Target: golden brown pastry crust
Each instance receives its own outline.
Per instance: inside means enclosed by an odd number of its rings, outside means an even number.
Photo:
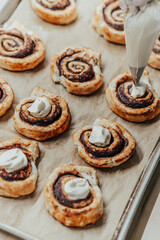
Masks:
[[[47,209],[52,216],[62,223],[67,226],[83,227],[90,223],[94,223],[102,216],[103,212],[103,208],[102,197],[101,192],[98,186],[98,181],[97,177],[96,172],[93,168],[83,166],[75,165],[67,165],[65,166],[60,166],[53,171],[48,180],[45,186],[44,196],[45,200],[45,204]],[[77,202],[73,200],[70,200],[66,195],[64,199],[63,204],[59,202],[62,198],[62,193],[64,193],[62,185],[58,189],[55,183],[60,179],[61,180],[64,175],[65,181],[69,180],[74,177],[81,177],[87,179],[90,185],[90,193],[89,200],[85,199]],[[61,191],[57,191],[60,189]],[[56,197],[55,195],[56,192]]]
[[[156,42],[153,49],[151,53],[151,55],[148,62],[148,65],[156,69],[160,69],[160,33],[158,37],[157,36]]]
[[[93,27],[97,30],[99,34],[104,36],[105,39],[111,42],[117,43],[120,44],[125,44],[124,24],[124,18],[123,13],[119,6],[119,1],[117,0],[104,0],[100,3],[99,3],[95,10],[94,14],[93,23]]]
[[[132,122],[142,122],[155,118],[160,112],[160,100],[158,94],[149,86],[147,86],[147,90],[145,96],[140,98],[136,98],[131,97],[130,92],[128,89],[131,89],[133,83],[133,79],[127,72],[119,75],[110,82],[108,87],[106,91],[106,96],[108,103],[110,107],[116,114],[125,119]]]
[[[75,2],[75,0],[61,0],[50,2],[47,0],[30,0],[32,7],[39,16],[43,19],[51,23],[58,24],[68,24],[76,20],[77,18],[77,8]]]
[[[76,131],[73,135],[73,141],[78,150],[78,152],[83,159],[88,163],[96,167],[107,167],[111,168],[112,167],[117,166],[128,160],[132,155],[135,149],[136,143],[135,139],[132,136],[126,129],[119,124],[110,120],[106,118],[99,118],[95,121],[94,125],[99,125],[109,130],[112,136],[111,143],[105,147],[98,147],[90,143],[88,139],[91,133],[92,129],[93,126],[87,126],[83,127]]]
[[[9,84],[2,78],[0,78],[0,116],[4,115],[6,111],[10,108],[13,102],[14,98],[14,94],[13,90]]]
[[[67,47],[59,52],[53,56],[51,63],[51,72],[52,80],[56,83],[61,83],[66,88],[68,92],[78,95],[86,95],[90,94],[94,92],[100,88],[103,82],[103,77],[100,68],[101,61],[101,57],[100,53],[96,52],[91,49],[82,47]]]
[[[0,31],[0,67],[8,70],[15,71],[22,71],[35,68],[44,58],[45,54],[45,48],[41,40],[36,34],[24,27],[22,23],[18,22],[13,22],[13,24],[7,28],[1,28]]]
[[[35,164],[35,162],[39,155],[39,148],[38,143],[34,142],[36,141],[25,140],[17,138],[12,138],[14,139],[11,139],[0,142],[0,154],[1,154],[7,150],[14,148],[20,148],[24,153],[30,161],[30,171],[29,176],[25,177],[23,178],[25,179],[20,179],[20,176],[16,178],[16,174],[20,175],[19,171],[12,172],[14,173],[14,177],[12,178],[11,174],[4,174],[4,170],[0,169],[0,194],[1,196],[12,197],[17,197],[30,194],[31,193],[35,190],[36,183],[37,177],[37,170]],[[24,170],[22,170],[21,174],[25,173],[23,172]],[[25,172],[28,171],[26,169]]]
[[[67,103],[62,97],[58,96],[52,92],[46,90],[40,87],[36,87],[33,91],[30,97],[22,99],[20,103],[20,104],[17,105],[14,116],[14,126],[17,131],[27,137],[35,139],[39,141],[43,141],[49,138],[55,137],[56,136],[65,131],[68,127],[70,122],[70,117],[71,119],[69,108]],[[38,97],[43,97],[41,96],[47,97],[52,107],[51,111],[47,116],[42,118],[38,118],[31,116],[28,110],[27,110],[29,106],[33,103],[37,96]]]

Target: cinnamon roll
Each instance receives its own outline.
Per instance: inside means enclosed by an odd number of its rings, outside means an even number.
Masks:
[[[13,102],[14,98],[14,93],[10,85],[2,78],[0,78],[0,117],[5,114],[5,113],[11,106]]]
[[[34,33],[30,31],[26,28],[19,22],[14,22],[10,27],[6,28],[0,28],[0,67],[8,70],[15,71],[22,71],[35,68],[44,58],[45,52],[45,48],[40,38]]]
[[[43,19],[51,23],[58,24],[68,24],[76,20],[77,18],[77,10],[75,2],[75,0],[30,0],[32,7],[39,16]]]
[[[27,140],[23,140],[18,138],[14,138],[12,139],[11,139],[0,142],[0,194],[1,196],[12,197],[17,197],[25,195],[32,193],[35,189],[37,177],[37,169],[35,165],[35,162],[39,155],[39,148],[38,144],[34,141]]]
[[[150,66],[156,69],[160,69],[160,33],[158,37],[157,36],[156,42],[152,51],[151,55],[149,59],[149,63],[148,61],[149,66]]]
[[[122,11],[119,6],[119,1],[117,0],[103,0],[102,2],[98,4],[97,8],[95,9],[93,23],[94,28],[97,30],[100,35],[104,36],[105,39],[111,42],[117,43],[120,44],[125,44],[124,22],[124,16]]]
[[[132,155],[135,149],[136,144],[135,140],[129,132],[123,127],[121,125],[106,118],[99,118],[94,122],[93,126],[87,126],[83,127],[76,131],[73,135],[73,141],[78,150],[79,155],[88,163],[96,167],[106,168],[107,167],[111,168],[112,167],[117,166],[128,160]]]
[[[103,77],[100,68],[101,61],[101,57],[100,53],[96,52],[95,53],[92,49],[80,47],[69,47],[62,50],[58,53],[53,56],[51,64],[51,72],[52,80],[56,83],[61,83],[66,88],[68,92],[78,95],[86,95],[90,94],[94,92],[100,88],[103,82]]]
[[[45,203],[46,207],[50,214],[60,222],[67,226],[82,227],[86,226],[87,224],[94,223],[102,216],[103,212],[103,208],[102,197],[100,189],[98,186],[98,181],[95,169],[88,167],[76,165],[67,165],[65,166],[60,166],[53,171],[48,180],[46,184],[44,193]]]
[[[121,74],[115,78],[110,82],[108,87],[106,91],[106,97],[109,105],[113,112],[114,112],[121,117],[129,121],[136,122],[142,122],[155,118],[160,112],[160,100],[158,94],[148,85],[146,85],[146,89],[141,96],[137,97],[133,97],[132,94],[134,83],[133,78],[127,73],[123,73],[125,74]],[[146,72],[144,77],[148,78],[148,74]]]
[[[14,116],[14,126],[17,131],[27,137],[35,139],[39,141],[43,141],[56,136],[63,132],[68,128],[70,120],[70,113],[68,105],[66,101],[61,97],[40,87],[36,87],[33,91],[30,97],[24,98],[16,108]]]

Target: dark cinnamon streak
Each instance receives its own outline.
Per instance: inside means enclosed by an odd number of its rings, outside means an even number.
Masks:
[[[6,92],[4,91],[0,83],[0,103],[2,103],[7,96]]]
[[[43,2],[43,0],[37,0],[38,3],[42,6],[48,9],[55,10],[63,10],[69,6],[70,5],[70,1],[68,0],[60,0],[58,3],[54,2],[52,3],[48,1],[48,5]]]
[[[55,107],[55,110],[50,112],[46,117],[42,118],[36,118],[32,116],[29,114],[28,110],[24,111],[23,108],[25,105],[29,103],[29,102],[26,103],[21,106],[19,114],[21,119],[26,122],[32,125],[43,126],[43,127],[48,126],[53,123],[59,119],[62,113],[62,110],[58,103],[59,102],[55,99],[56,100],[52,100],[53,103]],[[34,101],[30,101],[31,104]]]
[[[130,94],[130,90],[132,86],[133,82],[132,81],[129,87],[128,85],[128,95],[125,94],[124,89],[124,83],[125,82],[121,83],[117,86],[117,96],[120,101],[121,102],[127,106],[131,108],[136,109],[144,108],[152,104],[152,103],[154,99],[153,94],[149,91],[151,90],[147,89],[145,95],[143,97],[134,99],[135,98],[132,98]],[[146,99],[147,95],[148,97],[149,92],[151,93],[151,97],[150,99]]]
[[[91,191],[86,198],[86,199],[71,200],[66,197],[63,191],[62,184],[63,179],[66,177],[68,178],[71,177],[73,178],[74,177],[76,178],[81,177],[78,173],[66,172],[67,173],[60,174],[56,181],[53,185],[53,193],[58,202],[63,205],[67,207],[74,208],[79,208],[84,207],[88,205],[92,202],[92,198]]]
[[[30,174],[32,170],[31,161],[31,156],[27,153],[26,153],[24,148],[20,145],[22,144],[15,144],[7,147],[4,147],[0,148],[0,151],[5,149],[6,150],[17,148],[21,149],[26,156],[28,160],[28,164],[25,168],[9,173],[4,169],[0,168],[0,177],[3,177],[1,178],[7,181],[17,181],[24,180],[28,177],[29,177]]]
[[[103,17],[105,22],[111,27],[119,31],[124,31],[124,23],[119,22],[121,21],[116,21],[114,18],[115,23],[113,25],[112,21],[111,23],[108,17],[106,16],[105,12],[109,5],[117,1],[118,0],[112,0],[107,3],[105,5],[102,11],[103,11]],[[120,9],[120,7],[116,7],[111,13],[112,16],[113,12]]]
[[[88,153],[91,153],[92,156],[90,157],[95,158],[105,158],[112,157],[122,152],[127,145],[128,145],[128,141],[122,134],[120,129],[119,128],[119,132],[115,130],[118,135],[119,139],[119,141],[117,145],[110,149],[109,150],[108,146],[111,146],[114,141],[113,135],[111,138],[111,141],[109,145],[105,147],[101,147],[95,148],[95,147],[93,144],[89,144],[89,143],[85,141],[84,136],[85,132],[92,131],[92,129],[88,129],[81,134],[80,139],[81,143],[83,144],[85,148]]]

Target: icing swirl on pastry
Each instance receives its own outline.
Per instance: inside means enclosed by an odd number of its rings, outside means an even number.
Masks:
[[[70,1],[68,0],[36,0],[37,2],[38,3],[42,5],[43,7],[53,10],[63,10],[69,6],[70,5]]]
[[[51,109],[51,105],[49,101],[46,97],[37,97],[33,104],[28,108],[28,110],[32,116],[36,117],[40,117],[41,118],[46,117],[49,113]]]
[[[28,33],[24,34],[18,30],[16,29],[9,30],[1,29],[0,32],[0,56],[6,57],[17,58],[24,58],[32,54],[36,51],[36,41],[38,40],[33,40],[33,39]]]
[[[93,126],[93,128],[91,134],[89,138],[89,142],[95,145],[100,147],[104,147],[108,145],[110,143],[111,139],[111,133],[108,131],[109,130],[101,126]]]
[[[119,6],[119,4],[117,0],[109,0],[111,1],[107,1],[103,9],[103,13],[104,21],[111,27],[119,31],[124,31],[124,16],[122,11]]]
[[[59,176],[53,186],[53,193],[58,202],[63,205],[72,208],[81,208],[89,205],[92,201],[92,195],[89,189],[89,185],[84,178],[82,178],[78,172],[66,172],[66,173]],[[77,187],[73,187],[74,184]],[[79,183],[79,188],[78,186]],[[79,193],[78,191],[79,189]]]
[[[33,111],[31,114],[30,111],[29,111],[31,107],[36,102],[33,100],[29,100],[20,107],[20,113],[19,111],[20,118],[24,121],[29,123],[32,125],[43,126],[47,126],[58,120],[61,116],[62,110],[60,106],[59,101],[57,98],[51,99],[48,98],[47,100],[48,107],[47,105],[47,110],[46,112],[46,108],[43,112],[41,116],[41,112],[39,116],[38,112],[33,114]],[[36,117],[34,116],[35,114],[36,116]]]
[[[153,95],[150,89],[149,88],[145,88],[140,97],[134,98],[137,96],[132,96],[134,88],[133,90],[134,83],[132,77],[128,76],[124,76],[124,77],[117,85],[117,95],[120,102],[131,108],[137,109],[140,108],[144,108],[152,104],[152,103],[154,99]]]

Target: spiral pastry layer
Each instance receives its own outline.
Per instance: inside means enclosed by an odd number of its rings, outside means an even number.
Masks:
[[[104,0],[100,3],[99,3],[95,10],[94,14],[93,25],[100,35],[104,36],[105,39],[111,42],[117,43],[120,44],[125,44],[124,24],[124,16],[122,11],[119,6],[119,1],[117,0]]]
[[[68,24],[76,20],[77,18],[77,10],[75,2],[75,0],[30,0],[32,7],[39,16],[43,19],[49,22],[56,24]]]
[[[96,173],[94,169],[87,167],[76,165],[67,165],[65,166],[61,166],[55,169],[50,176],[45,186],[45,190],[44,195],[46,208],[52,216],[62,223],[67,226],[83,227],[90,223],[94,223],[101,217],[103,213],[103,209],[102,198],[101,192],[98,186],[98,181]],[[89,192],[87,197],[83,199],[71,200],[64,190],[64,184],[68,181],[72,179],[76,179],[78,178],[83,178],[87,180],[89,184]]]
[[[136,122],[143,122],[152,119],[157,116],[160,112],[160,102],[158,94],[148,85],[147,84],[147,89],[143,97],[133,98],[131,95],[133,80],[131,76],[127,73],[123,73],[125,74],[121,74],[115,78],[110,82],[108,87],[106,91],[106,97],[109,105],[112,110],[113,111],[118,115],[123,118],[129,121]],[[148,79],[148,73],[147,75],[145,72],[146,76]]]
[[[111,140],[109,144],[105,147],[99,147],[91,143],[90,144],[89,138],[91,134],[93,126],[87,126],[83,127],[76,131],[73,135],[73,141],[78,150],[78,152],[83,159],[88,163],[96,167],[103,167],[101,168],[108,167],[112,167],[117,166],[128,160],[132,155],[135,149],[135,140],[129,132],[123,127],[121,125],[106,118],[99,118],[95,121],[94,126],[96,125],[101,126],[107,129],[111,134]]]
[[[38,143],[28,140],[23,140],[18,138],[15,138],[0,142],[0,154],[4,153],[6,151],[11,149],[18,148],[23,151],[23,152],[26,156],[28,161],[28,165],[25,168],[9,173],[4,169],[0,167],[0,194],[1,196],[12,197],[17,197],[25,195],[32,193],[35,189],[35,187],[37,179],[37,170],[35,164],[35,162],[39,155],[39,148]]]
[[[100,68],[101,59],[101,55],[98,53],[88,48],[78,47],[69,47],[71,48],[66,48],[60,51],[60,52],[53,56],[51,64],[51,72],[52,80],[56,83],[61,83],[66,88],[68,92],[78,95],[86,95],[90,94],[94,92],[100,88],[103,82],[103,77]]]
[[[68,127],[70,120],[70,113],[67,102],[61,97],[40,87],[36,87],[33,91],[31,95],[31,97],[26,98],[22,100],[21,101],[19,105],[17,105],[14,116],[14,126],[16,130],[25,136],[31,138],[41,141],[54,137],[65,131]],[[46,97],[49,101],[51,105],[51,109],[49,113],[46,117],[42,117],[42,118],[32,116],[28,110],[28,109],[31,105],[36,99],[38,97]]]
[[[156,42],[152,51],[151,55],[149,59],[149,63],[148,61],[149,66],[150,66],[156,69],[160,69],[160,33],[158,37],[157,36]]]
[[[11,106],[13,102],[14,98],[14,93],[10,85],[2,78],[0,78],[0,116],[3,116],[5,113]]]
[[[34,33],[29,31],[19,22],[15,22],[8,28],[6,28],[0,29],[0,67],[6,69],[13,71],[22,71],[35,68],[44,58],[45,53],[45,49],[43,44],[39,37]]]

